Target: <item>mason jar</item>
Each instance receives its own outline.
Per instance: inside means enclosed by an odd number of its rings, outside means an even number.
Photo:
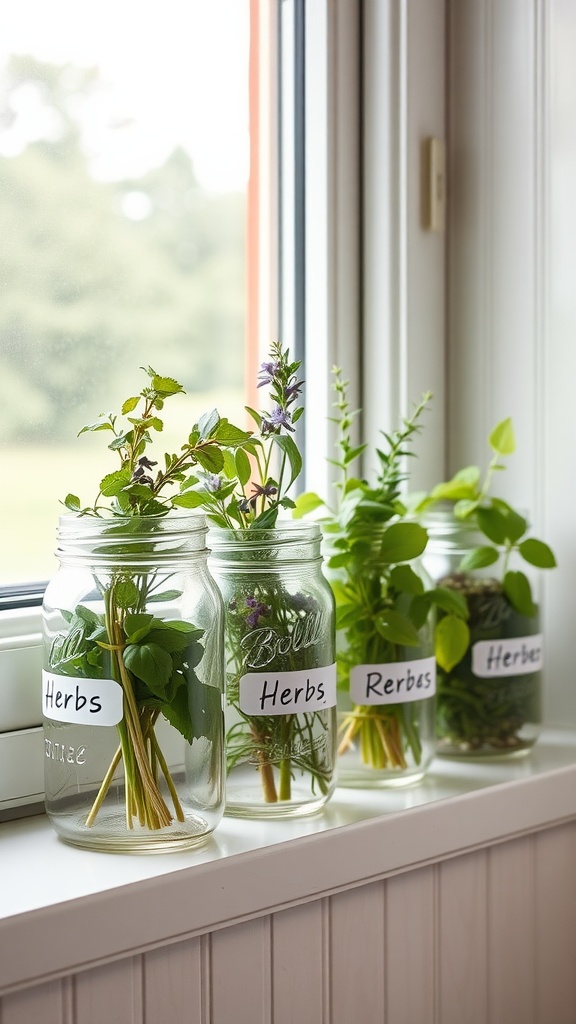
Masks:
[[[206,528],[204,516],[173,512],[164,517],[99,518],[92,516],[62,515],[59,525],[57,555],[61,567],[46,589],[43,608],[44,660],[42,695],[44,722],[46,809],[53,826],[63,839],[75,845],[117,852],[160,852],[188,848],[208,838],[221,818],[224,806],[223,629],[222,598],[207,569]]]
[[[473,521],[457,519],[451,508],[442,507],[427,513],[424,523],[430,537],[424,557],[425,567],[436,584],[462,594],[468,609],[469,645],[462,659],[447,672],[438,665],[437,722],[437,754],[461,757],[497,757],[524,754],[533,746],[540,732],[543,648],[538,605],[533,616],[522,614],[509,601],[503,587],[504,559],[502,550],[499,561],[485,568],[470,570],[461,568],[462,559],[472,551],[489,543]],[[446,613],[438,612],[438,623]]]
[[[226,740],[227,759],[226,812],[232,815],[263,818],[299,816],[320,810],[333,793],[336,780],[336,679],[334,609],[331,590],[322,572],[321,537],[319,526],[288,521],[272,529],[212,529],[209,536],[210,566],[224,599],[227,676]]]
[[[328,567],[327,576],[333,588],[336,603],[338,696],[338,776],[340,785],[352,787],[384,787],[405,785],[420,780],[429,768],[435,749],[435,713],[436,667],[433,644],[432,613],[427,613],[417,629],[409,618],[411,601],[431,586],[419,559],[413,559],[402,567],[408,573],[412,595],[399,589],[394,566],[382,558],[382,542],[387,525],[375,523],[370,526],[370,543],[336,560],[338,568],[330,567],[339,550],[333,547],[331,536],[327,534],[324,547]],[[413,633],[413,638],[400,636],[407,628]],[[397,629],[395,638],[388,632],[391,627]]]

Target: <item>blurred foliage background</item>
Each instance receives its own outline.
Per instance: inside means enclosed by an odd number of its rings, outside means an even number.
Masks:
[[[241,406],[244,365],[245,275],[245,193],[209,193],[199,186],[189,154],[177,146],[161,166],[131,180],[100,181],[93,177],[81,129],[85,112],[103,86],[97,69],[45,63],[31,56],[13,55],[5,70],[0,105],[0,130],[9,128],[14,117],[15,97],[33,94],[47,126],[42,136],[14,156],[0,156],[0,382],[0,437],[4,452],[4,484],[0,486],[0,583],[42,577],[52,548],[59,501],[69,489],[79,493],[75,463],[85,461],[91,442],[75,438],[81,426],[106,411],[117,410],[126,396],[137,393],[146,382],[138,367],[150,364],[161,373],[178,378],[189,396],[181,407],[181,420],[223,400],[231,419]],[[81,467],[91,481],[86,500],[95,497],[100,469]],[[101,474],[116,467],[107,452]],[[179,422],[181,444],[187,434],[185,423]],[[43,523],[35,526],[37,511],[43,511]]]

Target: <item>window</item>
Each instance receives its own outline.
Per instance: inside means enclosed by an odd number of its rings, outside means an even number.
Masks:
[[[4,155],[0,136],[0,172],[12,170],[11,190],[0,184],[0,211],[20,187],[17,162],[56,164],[64,128],[82,174],[83,198],[68,190],[75,203],[71,240],[84,230],[84,248],[68,247],[68,270],[55,272],[47,239],[39,232],[30,265],[37,277],[21,275],[18,296],[33,284],[56,288],[57,302],[50,306],[44,297],[34,322],[37,337],[48,329],[46,348],[36,348],[27,367],[38,392],[43,366],[58,397],[27,420],[24,394],[13,412],[13,466],[29,457],[27,476],[46,471],[53,486],[52,508],[40,486],[22,502],[46,508],[44,536],[29,561],[0,559],[2,594],[12,607],[0,614],[0,811],[42,799],[42,760],[38,689],[40,662],[39,616],[30,581],[54,571],[43,559],[52,549],[58,498],[73,488],[64,444],[71,442],[75,466],[85,438],[70,441],[96,401],[112,407],[128,393],[119,376],[123,360],[128,367],[170,359],[171,370],[191,392],[200,331],[214,329],[212,346],[220,355],[202,364],[206,394],[190,396],[203,407],[225,387],[227,411],[235,393],[240,410],[244,403],[243,363],[255,364],[271,339],[279,336],[305,361],[308,401],[306,455],[310,477],[320,488],[328,451],[326,419],[331,407],[329,363],[339,361],[358,385],[359,235],[359,3],[340,5],[338,17],[328,0],[200,0],[186,5],[191,17],[205,12],[220,42],[207,43],[198,26],[195,33],[181,23],[182,6],[175,0],[163,9],[165,29],[157,32],[157,20],[141,28],[142,11],[128,3],[134,21],[116,25],[117,6],[99,4],[93,17],[123,33],[118,50],[136,70],[142,53],[147,103],[130,108],[128,101],[110,121],[112,98],[96,72],[86,73],[94,57],[73,62],[67,52],[39,49],[34,55],[47,84],[25,81],[20,100],[37,110],[27,130],[32,137],[22,151]],[[155,168],[100,169],[88,172],[88,146],[107,133],[137,133],[139,113],[152,115],[166,145]],[[227,148],[226,157],[217,152],[213,168],[196,166],[184,143],[171,150],[163,113],[175,104],[185,125],[192,119],[192,97]],[[78,379],[79,347],[74,348],[73,312],[91,304],[98,329],[85,330],[85,361]],[[86,48],[91,33],[76,22],[80,16],[71,2],[53,20],[59,25],[58,38],[79,38]],[[91,239],[107,233],[108,219],[123,235],[109,261],[92,253]],[[216,232],[217,242],[203,281],[196,281],[189,267],[210,249],[209,232]],[[4,536],[18,526],[17,492],[0,511]],[[5,335],[0,345],[0,359],[18,366],[18,334]],[[162,313],[182,327],[175,348],[162,325]],[[118,362],[117,395],[106,390],[111,358]],[[160,77],[169,90],[163,106],[149,89]],[[235,104],[226,109],[226,96],[235,90],[245,95],[244,115]],[[176,285],[159,276],[169,261],[177,264]],[[37,460],[38,445],[45,440],[49,409],[55,432]],[[121,315],[116,335],[106,318],[112,305]],[[82,135],[84,111],[101,134]],[[199,81],[178,72],[196,59]],[[243,63],[245,77],[232,85],[227,77]],[[193,214],[199,217],[208,236],[191,230]],[[5,104],[3,124],[6,130],[17,123]],[[52,67],[72,64],[62,83]],[[201,306],[200,326],[192,321],[193,300]],[[247,374],[246,397],[252,406],[256,397]],[[152,241],[153,220],[159,216],[160,237]],[[237,166],[227,150],[238,140]],[[136,147],[126,146],[125,160],[136,158]],[[165,66],[153,57],[160,50],[169,56]],[[173,308],[176,292],[183,302],[183,312]],[[247,219],[239,224],[237,215],[243,204]],[[67,330],[58,336],[60,314]],[[333,218],[344,214],[338,233]],[[250,148],[243,135],[249,120]],[[52,231],[65,230],[53,217]],[[48,47],[49,32],[37,34]],[[219,58],[206,63],[205,51]],[[205,292],[214,286],[218,301]],[[245,194],[238,190],[245,174]],[[136,104],[137,88],[128,93]]]
[[[276,1],[167,0],[161,14],[134,1],[77,6],[72,0],[56,0],[46,8],[25,0],[4,15],[0,45],[0,223],[5,244],[1,254],[0,369],[5,397],[0,410],[4,473],[0,508],[0,810],[41,798],[42,770],[38,679],[41,665],[39,605],[45,581],[57,568],[52,554],[60,500],[70,491],[92,501],[95,483],[110,467],[109,454],[97,434],[75,439],[81,426],[143,386],[137,367],[149,365],[180,380],[188,393],[166,416],[165,449],[178,448],[187,426],[213,405],[241,423],[247,398],[247,362],[254,378],[261,345],[268,345],[276,326],[275,125]]]
[[[0,531],[0,587],[44,579],[54,571],[54,529],[60,501],[70,489],[90,502],[96,480],[110,469],[109,454],[98,436],[75,437],[84,423],[113,408],[143,383],[138,366],[150,365],[181,380],[188,394],[166,417],[166,447],[179,444],[188,424],[210,405],[226,408],[231,416],[243,416],[247,294],[245,289],[247,188],[249,168],[249,98],[250,0],[194,0],[186,5],[170,0],[158,11],[134,2],[85,5],[59,0],[45,6],[26,0],[4,14],[1,46],[0,127],[0,220],[4,242],[1,256],[0,369],[5,397],[0,412],[5,484],[0,493],[0,521],[10,526]]]

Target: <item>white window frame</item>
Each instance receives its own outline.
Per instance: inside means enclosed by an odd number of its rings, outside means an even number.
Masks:
[[[303,75],[291,83],[292,95],[283,97],[287,115],[296,119],[298,102],[302,106],[300,127],[305,132],[306,164],[296,168],[284,158],[281,168],[284,208],[284,246],[280,253],[283,270],[280,310],[282,339],[304,363],[307,386],[308,439],[306,443],[307,483],[323,489],[330,444],[326,419],[331,411],[330,365],[339,363],[351,381],[351,400],[360,403],[360,153],[359,148],[361,0],[278,0],[277,14],[284,24],[284,61],[292,58],[296,33],[305,40],[306,52]],[[0,724],[0,817],[14,816],[18,809],[41,810],[43,797],[43,738],[40,724],[41,611],[39,607],[0,612]],[[277,244],[266,214],[274,203],[275,183],[268,181],[263,193],[261,258]],[[271,340],[263,337],[275,316],[269,299],[260,326],[260,347]],[[271,23],[268,0],[257,5],[261,28]],[[294,246],[285,244],[291,233],[290,221],[301,226]],[[305,244],[305,275],[299,260]],[[309,340],[304,351],[303,336]]]
[[[295,248],[281,250],[284,272],[280,299],[282,339],[300,355],[305,334],[304,368],[307,385],[305,461],[307,486],[326,494],[330,481],[327,458],[333,455],[331,366],[339,365],[348,381],[351,406],[364,409],[357,427],[366,441],[379,444],[381,430],[391,430],[426,388],[435,390],[434,419],[426,426],[425,457],[420,459],[425,486],[441,477],[444,469],[444,304],[445,236],[423,232],[419,221],[420,141],[422,134],[444,135],[444,1],[383,3],[379,0],[278,0],[278,18],[298,27],[305,39],[304,83],[303,104],[306,159],[304,177],[297,192],[294,168],[281,166],[285,216],[298,217],[297,201],[305,203],[305,274],[297,286],[295,264],[301,258]],[[0,816],[23,804],[35,809],[42,797],[42,734],[40,726],[40,609],[24,609],[16,613],[0,611],[0,722],[8,723],[8,707],[27,708],[17,727],[0,735]],[[274,201],[274,184],[270,182],[263,198],[269,208]],[[263,242],[261,254],[275,244],[269,234]],[[273,318],[269,302],[262,333]],[[293,41],[287,31],[285,60]],[[430,67],[431,81],[421,71]],[[294,311],[298,287],[300,306]]]

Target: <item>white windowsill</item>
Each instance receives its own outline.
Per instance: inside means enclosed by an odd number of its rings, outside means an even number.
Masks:
[[[576,817],[576,731],[546,729],[532,752],[524,759],[469,763],[437,759],[424,782],[399,790],[338,789],[322,815],[284,822],[243,821],[225,817],[207,845],[194,851],[150,856],[111,855],[76,849],[59,841],[44,815],[0,824],[0,949],[0,992],[12,989],[246,919],[526,833],[553,826]]]

